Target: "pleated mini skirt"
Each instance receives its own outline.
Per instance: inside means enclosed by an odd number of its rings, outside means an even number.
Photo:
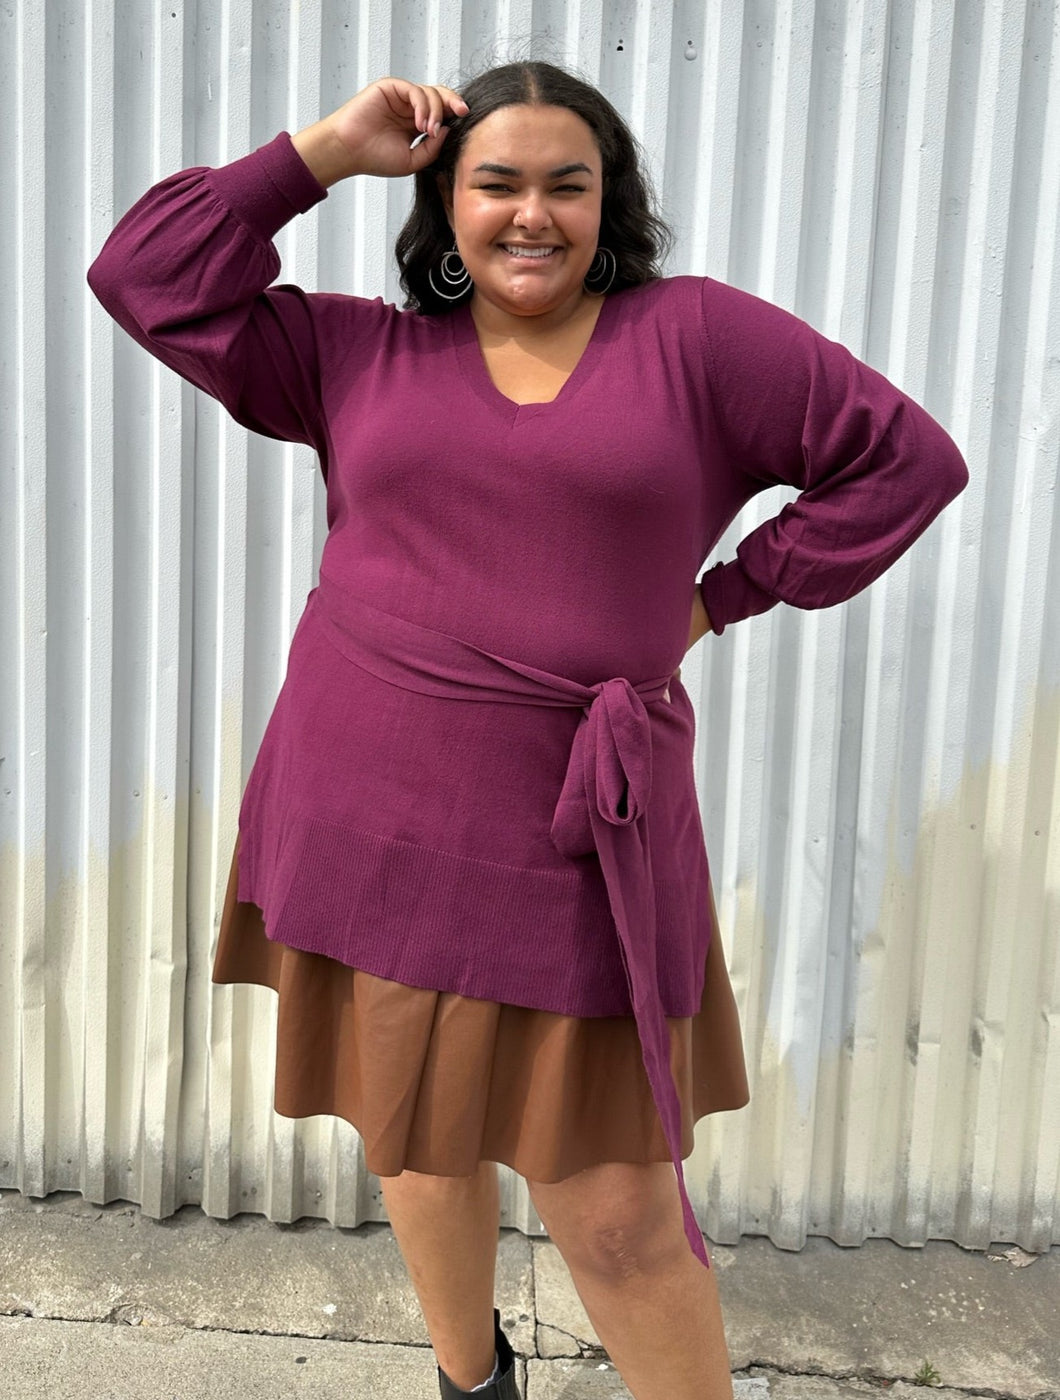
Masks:
[[[482,1160],[504,1163],[529,1180],[552,1182],[605,1162],[645,1163],[671,1160],[646,1077],[634,1017],[575,1017],[401,984],[269,939],[258,906],[237,899],[239,849],[236,845],[211,979],[218,984],[249,983],[271,987],[278,995],[274,1107],[284,1117],[335,1114],[355,1126],[363,1141],[367,1170],[383,1177],[409,1170],[443,1176],[470,1176]],[[682,1156],[692,1151],[694,1123],[709,1113],[743,1107],[749,1098],[739,1020],[719,937],[710,942],[700,1011],[692,1017],[669,1018],[671,1066],[682,1107]]]

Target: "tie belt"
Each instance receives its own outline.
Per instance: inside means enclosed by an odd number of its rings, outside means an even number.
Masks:
[[[625,974],[647,1076],[677,1176],[686,1234],[696,1256],[709,1267],[703,1240],[687,1194],[681,1159],[681,1110],[670,1067],[668,1028],[660,997],[657,969],[656,914],[647,819],[652,780],[650,723],[645,704],[668,698],[669,676],[636,684],[619,677],[588,686],[491,653],[462,640],[381,611],[348,593],[322,574],[315,597],[330,635],[343,654],[376,677],[401,688],[445,698],[582,709],[551,827],[551,839],[562,855],[573,857],[595,852],[600,863],[617,932]]]

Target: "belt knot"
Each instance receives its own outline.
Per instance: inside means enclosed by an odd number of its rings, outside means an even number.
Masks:
[[[590,687],[594,697],[583,713],[572,745],[570,759],[551,827],[551,837],[558,850],[567,857],[589,854],[596,848],[590,817],[590,806],[611,825],[624,826],[633,823],[647,811],[652,785],[652,749],[649,717],[641,696],[627,679],[616,677]]]

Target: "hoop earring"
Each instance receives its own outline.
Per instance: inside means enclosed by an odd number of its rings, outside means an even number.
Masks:
[[[617,259],[610,249],[598,246],[591,266],[583,281],[583,286],[588,293],[602,296],[610,289],[617,272]]]
[[[454,243],[453,248],[445,253],[439,263],[440,276],[444,284],[456,290],[443,291],[435,283],[433,268],[428,269],[428,280],[431,288],[438,297],[447,301],[456,301],[461,299],[472,286],[472,279]]]

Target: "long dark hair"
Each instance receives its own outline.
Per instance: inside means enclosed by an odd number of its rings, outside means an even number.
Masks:
[[[429,284],[428,273],[452,246],[453,236],[437,184],[439,173],[452,184],[456,164],[471,129],[493,112],[508,105],[545,105],[567,108],[586,122],[594,134],[602,159],[603,190],[599,244],[613,251],[617,265],[611,291],[641,284],[661,276],[660,265],[673,239],[668,227],[656,212],[653,193],[641,167],[638,144],[620,114],[597,89],[561,68],[541,61],[524,61],[492,68],[476,76],[460,90],[470,110],[466,116],[450,119],[448,135],[435,162],[416,174],[414,203],[395,245],[406,308],[434,314],[449,311],[457,304],[440,298]]]

